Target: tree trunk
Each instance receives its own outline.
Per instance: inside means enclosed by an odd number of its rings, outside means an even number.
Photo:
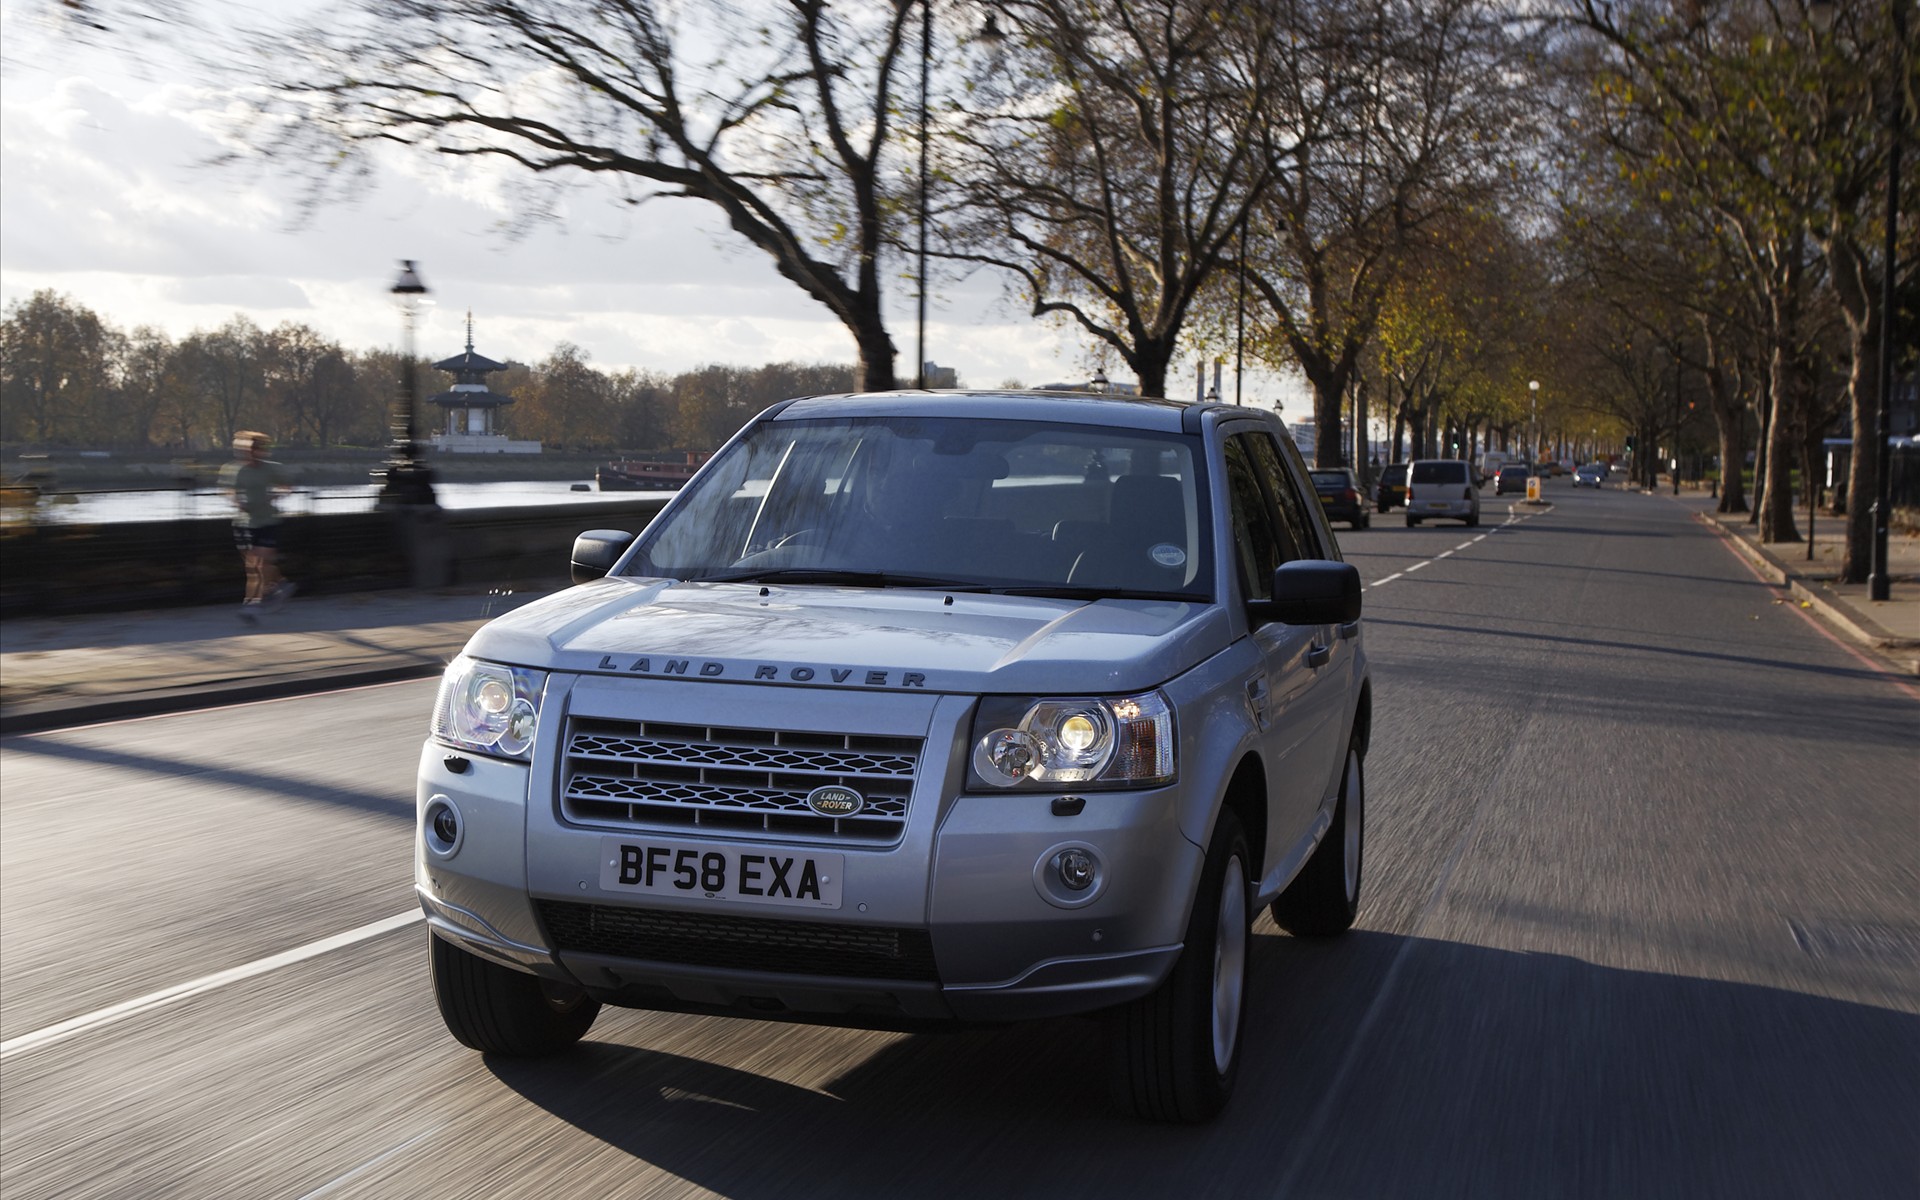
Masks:
[[[1759,538],[1764,543],[1801,542],[1794,516],[1791,477],[1793,438],[1796,425],[1793,399],[1795,391],[1789,379],[1788,347],[1776,336],[1769,367],[1770,414],[1765,459],[1765,485],[1760,505]]]
[[[845,323],[855,339],[858,356],[856,369],[864,391],[890,391],[897,387],[896,366],[897,350],[875,303],[872,309],[844,318]]]
[[[1858,256],[1836,247],[1827,252],[1833,275],[1832,285],[1846,322],[1850,360],[1848,384],[1853,447],[1848,471],[1841,580],[1848,583],[1865,583],[1871,573],[1874,532],[1872,506],[1879,493],[1878,465],[1875,437],[1878,431],[1879,345],[1884,316],[1874,298],[1869,295],[1865,266]]]

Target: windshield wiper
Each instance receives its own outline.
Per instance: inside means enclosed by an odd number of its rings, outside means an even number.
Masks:
[[[957,583],[947,579],[874,571],[819,568],[779,568],[717,573],[687,580],[690,582],[712,582],[719,583],[742,582],[806,584],[885,588],[892,587],[937,588],[953,591],[983,591],[979,585]]]
[[[1110,599],[1191,601],[1198,598],[1187,593],[1130,589],[1113,587],[1060,585],[997,587],[986,589],[993,594],[1025,597],[1093,600]]]

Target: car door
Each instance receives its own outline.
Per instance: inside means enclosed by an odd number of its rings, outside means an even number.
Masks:
[[[1255,673],[1244,682],[1247,707],[1256,725],[1275,815],[1269,827],[1265,861],[1273,862],[1290,848],[1311,825],[1319,806],[1321,772],[1316,764],[1324,737],[1317,726],[1326,720],[1328,685],[1324,678],[1325,633],[1322,627],[1253,622],[1249,613],[1250,636],[1259,651]],[[1261,430],[1232,433],[1224,439],[1225,478],[1241,602],[1270,599],[1273,571],[1280,563],[1304,556],[1292,530],[1282,527],[1262,480],[1257,448],[1267,437]]]
[[[1307,728],[1307,742],[1296,752],[1306,778],[1317,782],[1316,802],[1334,795],[1346,748],[1348,705],[1357,683],[1360,626],[1357,620],[1351,624],[1301,627],[1311,632],[1308,661],[1315,671],[1313,686],[1300,697],[1298,718]],[[1310,484],[1310,474],[1293,441],[1264,433],[1254,436],[1250,448],[1282,533],[1282,544],[1292,546],[1292,558],[1342,560],[1332,527]]]

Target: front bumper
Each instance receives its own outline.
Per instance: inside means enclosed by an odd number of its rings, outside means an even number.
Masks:
[[[873,698],[816,693],[810,718],[824,728],[867,730],[925,738],[904,834],[894,846],[841,844],[702,831],[698,841],[824,849],[843,858],[840,907],[795,909],[603,889],[599,867],[605,838],[622,831],[565,822],[555,799],[562,719],[544,720],[533,767],[464,755],[429,741],[420,759],[418,802],[422,815],[435,800],[455,805],[465,827],[456,854],[438,854],[422,832],[416,836],[416,885],[434,932],[503,965],[581,984],[601,1000],[636,1007],[857,1024],[1011,1020],[1092,1011],[1143,995],[1159,984],[1177,957],[1203,852],[1180,833],[1176,790],[1087,793],[1078,811],[1056,813],[1051,794],[965,795],[963,763],[973,706],[967,697],[889,697],[875,710]],[[777,728],[795,721],[790,695],[749,687],[621,682],[615,688],[589,680],[559,698],[550,684],[549,708],[605,718],[612,706],[659,703],[679,721]],[[1097,863],[1094,883],[1079,894],[1064,889],[1050,865],[1067,846],[1086,851]]]

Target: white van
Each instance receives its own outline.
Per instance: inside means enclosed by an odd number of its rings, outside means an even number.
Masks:
[[[1457,459],[1415,460],[1409,468],[1406,523],[1408,527],[1416,527],[1427,518],[1445,518],[1461,520],[1470,527],[1479,525],[1480,504],[1469,462]]]
[[[1479,463],[1477,483],[1482,484],[1491,479],[1497,479],[1502,468],[1512,463],[1512,456],[1506,452],[1489,450],[1483,453]]]

